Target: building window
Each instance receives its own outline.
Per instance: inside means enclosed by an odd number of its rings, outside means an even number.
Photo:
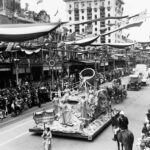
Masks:
[[[70,22],[72,19],[70,16],[69,18]]]
[[[111,43],[111,39],[108,39],[108,43]]]
[[[110,14],[108,14],[108,17],[110,17]]]
[[[95,19],[97,19],[97,15],[95,15]]]
[[[97,31],[97,28],[95,28],[95,31]]]
[[[77,2],[74,3],[74,8],[77,9],[79,8],[79,3]]]
[[[95,22],[95,25],[97,25],[97,22]]]
[[[91,1],[88,1],[87,3],[87,7],[91,7]]]
[[[82,34],[84,31],[84,29],[82,29]]]
[[[100,27],[105,27],[105,22],[103,21],[101,22],[100,23]]]
[[[109,32],[111,29],[109,26],[108,28]]]
[[[81,6],[84,7],[84,2],[81,2]]]
[[[81,9],[81,12],[84,13],[84,9]]]
[[[74,11],[74,15],[75,21],[79,21],[79,9],[75,9]]]
[[[110,1],[108,1],[108,5],[110,5]]]
[[[72,33],[72,29],[70,29],[70,33]]]
[[[82,20],[84,20],[84,16],[82,16]]]
[[[110,20],[108,20],[108,24],[110,24]]]
[[[97,12],[97,8],[94,8],[94,11]]]
[[[72,7],[71,3],[69,6],[70,10]]]
[[[101,43],[105,43],[105,36],[102,36],[101,39]]]
[[[87,8],[87,19],[90,20],[92,19],[92,8]]]
[[[110,11],[110,7],[107,7],[107,10]]]
[[[71,14],[71,10],[67,11],[70,13],[68,14]]]
[[[77,24],[75,24],[75,32],[79,33],[80,31],[79,25]]]

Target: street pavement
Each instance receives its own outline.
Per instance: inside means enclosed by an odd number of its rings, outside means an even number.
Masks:
[[[31,115],[25,118],[21,119],[16,122],[14,122],[9,125],[4,126],[0,128],[0,150],[42,150],[43,148],[42,142],[42,138],[38,135],[34,135],[34,134],[28,132],[28,129],[33,127],[35,125]],[[123,110],[128,117],[129,121],[129,129],[133,132],[135,137],[134,146],[133,150],[137,150],[140,149],[136,146],[137,140],[140,136],[141,135],[141,131],[145,117],[145,113],[146,113],[148,108],[150,108],[150,79],[147,86],[142,87],[142,89],[138,91],[130,91],[129,90],[127,99],[126,99],[121,103],[114,106],[115,108]],[[117,146],[116,142],[112,141],[112,139],[113,135],[111,126],[110,126],[104,130],[94,141],[85,141],[77,139],[66,138],[58,137],[53,137],[52,144],[52,150],[93,150],[117,150]],[[128,79],[126,76],[124,79],[123,77],[123,82],[126,83]],[[47,103],[47,107],[49,107],[48,105]]]

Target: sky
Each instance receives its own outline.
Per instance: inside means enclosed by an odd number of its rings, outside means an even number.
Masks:
[[[51,18],[51,21],[58,21],[61,17],[61,20],[65,21],[66,19],[65,13],[63,12],[67,11],[65,9],[65,2],[64,4],[63,0],[43,0],[43,2],[38,4],[38,6],[36,2],[39,0],[21,0],[22,9],[23,8],[25,7],[25,3],[29,3],[29,10],[33,10],[37,12],[38,12],[43,9],[47,11]],[[150,0],[123,0],[125,4],[124,5],[124,15],[133,15],[140,12],[145,11],[143,10],[147,9],[149,14],[150,12]],[[130,39],[138,41],[150,41],[150,18],[149,18],[140,26],[142,27],[137,27],[128,29],[124,32],[131,34],[129,36]],[[58,13],[56,17],[54,16],[57,11],[58,9]],[[150,17],[150,14],[149,15]]]

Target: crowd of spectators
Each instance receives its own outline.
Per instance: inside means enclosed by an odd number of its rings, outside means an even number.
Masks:
[[[49,95],[48,87],[44,86],[44,87],[40,85],[34,85],[28,82],[25,82],[19,86],[11,88],[7,88],[3,89],[0,90],[0,118],[2,119],[8,115],[11,114],[11,116],[15,117],[16,116],[23,112],[23,111],[33,107],[34,106],[42,107],[41,106],[41,104],[50,100]]]

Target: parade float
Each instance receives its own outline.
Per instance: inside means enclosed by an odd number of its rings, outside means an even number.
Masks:
[[[30,132],[37,133],[42,133],[44,128],[46,127],[50,127],[53,135],[55,136],[59,136],[77,138],[89,140],[92,140],[101,132],[111,123],[111,106],[108,100],[104,89],[99,89],[98,91],[95,87],[95,72],[94,70],[90,68],[85,68],[87,69],[82,70],[80,74],[81,81],[80,82],[79,87],[72,90],[68,88],[69,89],[66,89],[64,94],[62,97],[58,96],[59,94],[54,97],[53,102],[53,106],[48,110],[44,110],[40,112],[35,112],[33,116],[33,118],[35,122],[35,127],[29,129]],[[117,110],[113,113],[117,114],[118,112]]]

